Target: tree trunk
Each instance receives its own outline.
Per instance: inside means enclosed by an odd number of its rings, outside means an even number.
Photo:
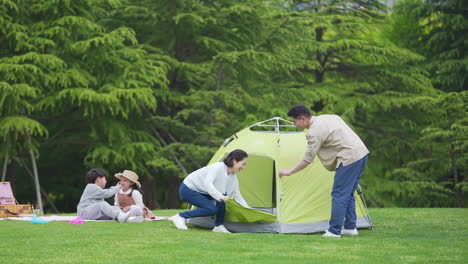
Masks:
[[[315,71],[315,81],[318,83],[322,83],[324,78],[324,69],[325,65],[324,64],[324,60],[322,55],[318,50],[316,53],[316,58],[317,60],[320,64],[320,68],[316,68]],[[315,29],[316,36],[316,40],[318,41],[322,41],[323,40],[323,36],[326,29],[327,28],[319,27]]]
[[[176,164],[181,170],[184,174],[184,175],[188,175],[188,173],[187,171],[181,162],[178,158],[178,157],[173,154],[171,154],[172,159],[173,159]],[[152,129],[154,133],[157,137],[163,146],[165,147],[168,145],[164,139],[158,131],[154,128]]]
[[[4,164],[2,172],[2,175],[1,182],[4,182],[6,178],[6,174],[8,165],[8,158],[9,160],[8,152],[7,152],[5,157]]]
[[[141,185],[144,193],[143,198],[144,198],[143,203],[144,201],[145,206],[152,210],[156,208],[160,208],[160,207],[156,200],[155,189],[155,179],[152,177],[147,177],[145,180],[145,184]]]
[[[31,150],[29,151],[31,159],[32,167],[34,178],[34,184],[35,186],[37,203],[40,210],[40,214],[43,215],[44,213],[43,205],[42,200],[40,189],[40,186],[38,172],[36,163],[36,159],[33,151]]]
[[[318,83],[322,83],[324,78],[324,72],[320,70],[317,69],[315,72],[315,81]]]
[[[13,193],[14,196],[16,192],[16,186],[17,170],[18,166],[17,163],[13,162],[12,162],[8,165],[6,173],[6,178],[10,183]]]
[[[179,207],[179,197],[178,193],[180,183],[179,182],[179,177],[176,175],[172,175],[169,180],[168,193],[168,202],[167,207],[170,209],[178,209]]]
[[[459,187],[457,187],[459,180],[458,172],[456,162],[456,158],[453,141],[451,141],[450,155],[452,168],[453,176],[454,187],[455,199],[455,207],[461,208],[462,207],[461,196],[461,191]]]

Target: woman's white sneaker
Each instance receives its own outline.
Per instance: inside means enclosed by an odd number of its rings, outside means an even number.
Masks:
[[[220,226],[215,226],[212,231],[212,232],[223,233],[232,233],[226,229],[224,225],[218,225]]]
[[[170,219],[174,224],[176,227],[177,228],[182,230],[186,230],[188,229],[185,223],[185,218],[181,217],[179,214],[173,215],[175,216],[170,217]]]

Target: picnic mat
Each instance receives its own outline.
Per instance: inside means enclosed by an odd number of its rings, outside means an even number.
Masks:
[[[44,220],[49,222],[56,221],[69,221],[73,220],[77,218],[77,216],[64,216],[52,215],[50,216],[40,216],[39,219]],[[35,215],[22,215],[24,216],[14,217],[10,217],[0,218],[0,221],[3,220],[28,221],[32,221],[32,220]],[[149,219],[145,218],[145,221],[153,221],[168,220],[169,217],[165,216],[156,216],[155,219]],[[101,222],[116,221],[114,220],[85,220],[83,221],[90,222]]]

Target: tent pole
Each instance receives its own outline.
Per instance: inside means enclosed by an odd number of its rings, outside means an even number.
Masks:
[[[40,210],[40,214],[42,215],[44,214],[40,189],[38,173],[37,169],[35,156],[33,151],[32,150],[28,151],[30,152],[31,159],[33,172],[34,176],[34,180],[36,192],[36,196],[38,204]]]
[[[6,155],[3,169],[2,174],[1,182],[4,182],[6,177],[7,168],[8,164],[8,160],[9,156],[8,157],[8,153],[7,151]]]
[[[367,218],[369,222],[370,226],[370,230],[373,230],[373,225],[371,221],[369,211],[367,207],[367,206],[362,189],[359,183],[356,189],[356,190],[362,201],[363,205],[365,209],[365,213],[367,214]]]

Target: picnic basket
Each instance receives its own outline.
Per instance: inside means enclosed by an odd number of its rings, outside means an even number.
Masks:
[[[15,217],[21,214],[32,214],[32,208],[30,204],[19,204],[14,197],[12,192],[11,187],[9,182],[0,182],[0,218],[11,217]]]
[[[32,208],[30,204],[17,204],[13,205],[0,205],[0,218],[11,217],[17,217],[18,215],[25,214],[32,214]]]

